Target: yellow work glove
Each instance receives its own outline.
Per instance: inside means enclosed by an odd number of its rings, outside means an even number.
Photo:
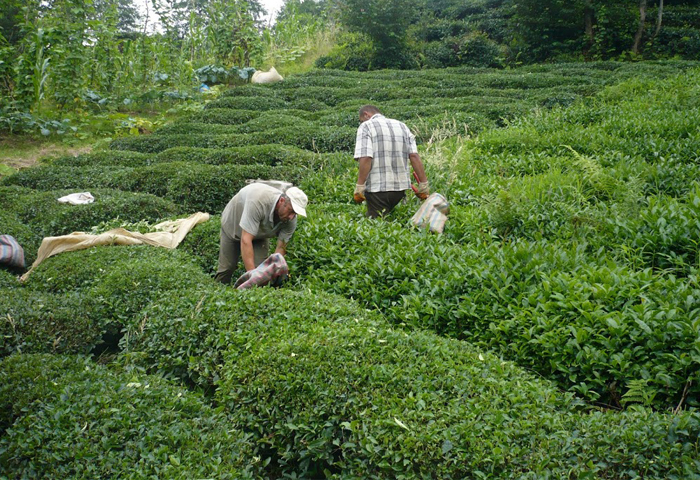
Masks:
[[[366,185],[364,184],[356,184],[356,185],[353,196],[353,200],[357,203],[361,203],[366,200],[365,199],[365,191]]]
[[[426,180],[427,181],[418,183],[418,187],[415,193],[415,194],[419,199],[424,200],[428,197],[430,193],[429,182]]]

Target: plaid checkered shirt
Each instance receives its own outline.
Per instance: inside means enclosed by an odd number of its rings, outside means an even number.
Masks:
[[[358,129],[357,133],[354,158],[368,157],[372,158],[371,168],[366,183],[366,191],[370,193],[406,190],[410,188],[409,163],[409,154],[417,152],[415,137],[404,123],[397,120],[387,118],[380,114],[375,114],[368,120],[362,123]]]

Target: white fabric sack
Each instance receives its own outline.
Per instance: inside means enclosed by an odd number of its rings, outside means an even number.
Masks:
[[[86,204],[93,203],[95,199],[90,192],[82,192],[80,193],[75,193],[67,195],[58,199],[59,203],[66,203],[74,205]]]
[[[278,73],[274,67],[271,67],[268,72],[256,71],[253,75],[251,79],[251,83],[256,84],[262,84],[273,83],[278,82],[283,80],[283,77]]]

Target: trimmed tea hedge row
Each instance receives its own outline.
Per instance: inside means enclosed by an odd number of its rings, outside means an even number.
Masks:
[[[604,479],[643,475],[647,478],[678,478],[698,472],[697,446],[700,418],[696,413],[666,417],[641,408],[618,414],[581,415],[570,397],[562,397],[552,386],[489,354],[479,353],[466,344],[422,332],[409,333],[389,329],[380,318],[336,297],[310,291],[300,292],[259,289],[242,292],[222,288],[205,293],[171,294],[147,309],[148,322],[140,329],[134,328],[123,340],[131,359],[166,375],[182,378],[204,387],[217,386],[215,398],[228,412],[236,427],[250,433],[258,455],[272,477],[326,478],[467,478],[481,476],[496,478],[558,478],[591,474]]]
[[[161,163],[178,161],[211,164],[215,165],[230,164],[258,164],[277,165],[281,164],[308,165],[313,164],[313,160],[319,154],[293,146],[275,144],[256,145],[233,147],[225,149],[210,149],[194,147],[176,147],[165,150],[155,155],[122,150],[103,151],[80,155],[73,157],[62,157],[51,162],[51,166],[80,167],[94,167],[98,166],[119,167],[143,167]]]
[[[9,269],[2,267],[0,270],[0,289],[7,289],[16,287],[18,284],[18,275],[13,271]]]
[[[148,193],[165,199],[160,201],[164,204],[179,205],[178,210],[190,213],[200,211],[216,213],[221,211],[236,192],[246,184],[246,179],[273,178],[297,183],[300,172],[299,168],[282,166],[276,167],[264,165],[202,165],[180,162],[170,162],[140,168],[109,167],[109,174],[105,173],[105,167],[76,167],[50,166],[23,170],[3,180],[4,185],[23,185],[40,189],[71,188],[83,191],[104,187],[109,187],[132,192]],[[126,218],[147,218],[137,212],[127,217],[127,212],[120,212]],[[117,210],[109,219],[121,214]],[[131,197],[127,194],[123,194],[127,198]]]
[[[639,271],[614,265],[614,260],[603,253],[586,254],[586,246],[571,246],[565,243],[523,242],[513,244],[475,242],[460,249],[445,239],[411,231],[398,224],[319,214],[301,224],[289,255],[305,287],[344,295],[383,312],[392,323],[428,328],[444,335],[467,340],[485,348],[493,349],[590,399],[616,403],[634,381],[645,380],[661,406],[677,405],[687,387],[695,399],[700,387],[686,382],[700,371],[695,359],[697,329],[700,307],[693,299],[700,298],[700,286],[674,277],[657,277],[649,270]]]
[[[90,184],[82,184],[94,195],[95,203],[76,206],[58,203],[57,199],[77,190],[59,190],[39,191],[16,186],[8,186],[0,187],[0,202],[3,206],[3,211],[0,215],[0,233],[7,233],[16,237],[25,250],[25,256],[29,265],[33,261],[42,239],[48,236],[66,235],[75,231],[89,231],[92,226],[116,218],[137,218],[141,220],[152,221],[176,216],[186,212],[169,201],[149,194],[129,193],[118,190],[95,188]],[[43,167],[24,170],[4,180],[10,183],[18,180],[18,176],[27,175],[27,183],[31,183],[30,179],[37,178],[41,180],[37,172],[49,171],[56,174],[55,179],[61,183],[61,177],[74,173],[70,167]],[[85,170],[76,168],[75,171]]]
[[[0,421],[4,434],[0,439],[0,476],[8,478],[110,478],[134,479],[153,478],[165,479],[206,478],[234,479],[254,478],[250,467],[252,460],[251,447],[243,434],[231,428],[224,415],[206,404],[200,396],[169,384],[160,378],[132,372],[111,371],[84,358],[47,355],[19,355],[0,360]]]
[[[186,253],[152,246],[114,247],[102,246],[80,251],[64,253],[48,259],[37,268],[23,285],[15,284],[12,290],[6,289],[0,294],[9,299],[0,306],[0,317],[6,320],[1,323],[2,341],[0,356],[15,353],[88,353],[97,346],[113,347],[124,323],[138,315],[142,308],[154,300],[160,293],[179,288],[198,290],[212,283],[211,278],[200,270]]]
[[[153,156],[137,152],[121,151],[101,151],[73,156],[64,156],[51,161],[51,165],[59,165],[71,167],[94,166],[102,165],[107,166],[113,166],[134,167],[147,166],[153,163]]]
[[[212,149],[192,147],[175,147],[156,154],[156,162],[160,163],[171,162],[189,162],[215,165],[238,164],[244,165],[249,164],[269,165],[273,166],[282,165],[313,166],[321,156],[310,151],[287,145],[270,144],[266,145],[254,145],[221,149]]]
[[[311,122],[289,115],[278,113],[273,114],[275,115],[262,116],[248,122],[237,125],[226,125],[206,123],[195,123],[183,122],[167,125],[159,129],[155,135],[203,134],[219,135],[232,134],[245,134],[261,132],[271,129],[295,127],[305,127],[309,128],[313,126]]]
[[[0,358],[15,353],[80,353],[87,354],[103,341],[103,337],[109,329],[109,318],[103,318],[96,310],[94,300],[80,293],[64,292],[57,294],[33,291],[21,288],[16,278],[14,284],[7,288],[0,288],[0,296],[3,300],[0,306]]]
[[[356,129],[342,127],[301,125],[293,127],[274,129],[262,132],[236,135],[209,135],[205,134],[157,135],[134,137],[127,137],[116,140],[110,144],[110,149],[137,151],[145,153],[157,153],[178,146],[183,146],[218,149],[251,145],[259,145],[276,143],[293,146],[317,152],[350,151],[354,146],[356,135]]]

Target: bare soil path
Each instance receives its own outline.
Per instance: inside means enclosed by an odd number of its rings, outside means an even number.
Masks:
[[[75,155],[88,152],[92,149],[92,145],[83,145],[73,146],[58,142],[24,137],[6,136],[0,136],[0,163],[15,170],[31,167],[39,163],[42,159],[66,155]]]

